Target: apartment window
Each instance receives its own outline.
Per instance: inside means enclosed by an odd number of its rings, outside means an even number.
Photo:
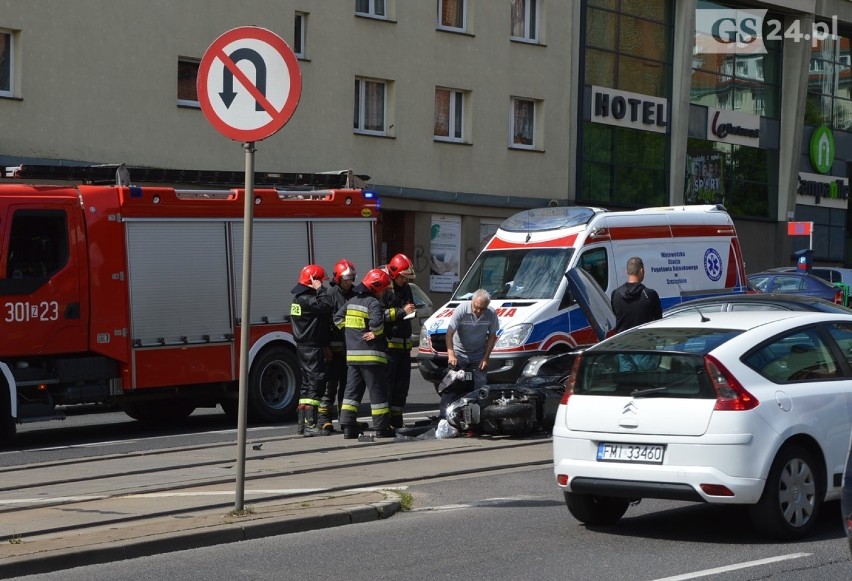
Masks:
[[[0,30],[0,96],[13,96],[13,83],[13,39],[11,31]]]
[[[387,18],[387,9],[386,0],[356,0],[356,6],[355,10],[356,14],[379,18]]]
[[[296,57],[300,59],[305,59],[305,42],[306,36],[307,14],[296,11],[294,21],[294,37],[293,51]]]
[[[179,58],[178,65],[177,92],[177,102],[178,106],[187,107],[200,107],[197,92],[197,78],[199,66],[199,60],[184,58]]]
[[[440,140],[460,142],[464,142],[464,107],[465,97],[464,92],[455,89],[441,88],[435,88],[435,106],[434,135],[436,139]]]
[[[534,42],[538,42],[538,0],[512,0],[511,27],[511,35],[512,39]]]
[[[355,85],[354,132],[375,135],[386,135],[387,90],[388,86],[386,81],[356,78]]]
[[[516,148],[531,149],[535,148],[536,104],[535,100],[520,98],[512,98],[512,111],[510,132],[511,136],[510,142],[510,146]]]
[[[465,18],[466,4],[466,0],[438,0],[438,18],[439,28],[460,31],[464,31],[466,27]]]

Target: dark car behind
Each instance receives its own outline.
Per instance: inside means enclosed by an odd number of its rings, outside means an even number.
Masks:
[[[748,281],[761,292],[766,293],[800,294],[819,297],[841,305],[844,304],[844,291],[821,278],[805,273],[791,272],[765,271],[748,275]]]
[[[698,311],[703,314],[718,312],[731,311],[771,310],[800,311],[812,311],[834,313],[851,313],[852,309],[821,298],[803,294],[765,293],[742,293],[701,298],[687,301],[670,307],[663,312],[664,317],[684,315]]]

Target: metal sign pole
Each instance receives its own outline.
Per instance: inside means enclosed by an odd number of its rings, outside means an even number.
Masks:
[[[240,512],[244,507],[247,408],[248,356],[250,337],[250,307],[251,287],[252,233],[254,198],[254,154],[256,150],[253,142],[245,142],[244,147],[246,154],[245,162],[244,227],[243,246],[240,351],[239,359],[240,363],[238,415],[237,477],[236,484],[235,511]]]
[[[814,230],[813,222],[809,222],[809,249],[813,250],[813,228]]]

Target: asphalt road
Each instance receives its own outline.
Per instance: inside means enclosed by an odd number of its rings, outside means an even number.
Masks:
[[[736,508],[647,500],[632,508],[616,526],[596,528],[582,526],[569,515],[550,468],[533,467],[483,475],[478,474],[412,483],[406,490],[411,496],[411,510],[382,521],[289,535],[58,572],[27,579],[77,580],[127,578],[138,580],[171,578],[216,580],[251,579],[456,579],[460,578],[597,580],[752,579],[838,581],[852,579],[852,563],[840,520],[838,503],[826,504],[815,536],[804,541],[786,544],[764,541],[753,532],[745,515]],[[96,413],[73,414],[63,423],[23,425],[17,449],[0,453],[0,465],[10,465],[222,441],[234,440],[234,428],[220,411],[198,410],[184,427],[147,428],[118,412],[89,410]],[[411,400],[413,413],[426,416],[435,411],[437,400],[433,388],[414,373]],[[250,437],[258,438],[296,430],[292,423],[279,426],[253,426]]]
[[[486,477],[476,475],[409,486],[413,509],[383,521],[294,534],[63,571],[30,578],[65,581],[130,578],[139,581],[173,578],[229,581],[235,579],[334,579],[375,580],[468,579],[655,580],[702,579],[731,581],[766,579],[790,581],[811,580],[841,581],[852,577],[848,547],[840,529],[838,511],[828,510],[814,538],[793,544],[766,543],[755,537],[746,518],[736,511],[702,505],[647,501],[632,509],[618,526],[595,529],[583,527],[569,516],[548,467],[512,471]]]

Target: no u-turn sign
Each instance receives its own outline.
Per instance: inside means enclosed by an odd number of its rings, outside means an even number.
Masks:
[[[257,27],[240,27],[226,32],[214,41],[205,53],[198,68],[197,93],[202,110],[210,123],[222,134],[233,140],[247,142],[262,140],[278,131],[290,119],[298,104],[301,93],[301,76],[297,58],[284,40],[269,30]]]

